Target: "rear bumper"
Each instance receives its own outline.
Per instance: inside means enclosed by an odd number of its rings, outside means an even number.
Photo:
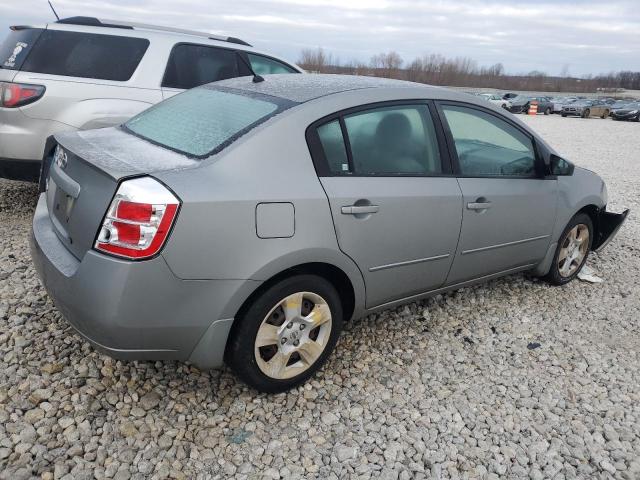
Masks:
[[[21,165],[22,161],[27,165],[40,164],[43,157],[47,138],[55,133],[77,130],[73,127],[56,121],[31,118],[26,116],[20,109],[12,109],[0,108],[0,159],[9,159],[15,166],[14,170],[22,171]],[[0,177],[3,176],[0,170]]]
[[[31,160],[33,161],[4,158],[0,158],[0,178],[4,178],[12,180],[17,180],[33,182],[37,182],[39,178],[41,166],[41,161]]]
[[[611,241],[616,235],[622,226],[629,213],[628,209],[619,214],[608,212],[603,209],[600,213],[598,219],[598,235],[592,245],[592,250],[599,252],[603,250]]]
[[[32,258],[40,279],[59,310],[68,322],[97,349],[115,358],[127,360],[192,360],[201,368],[213,368],[222,365],[227,338],[234,319],[223,316],[230,299],[246,286],[246,282],[239,280],[181,280],[173,274],[161,255],[149,261],[135,262],[123,261],[89,250],[80,261],[71,254],[57,237],[49,217],[44,194],[41,194],[35,213],[30,241]]]

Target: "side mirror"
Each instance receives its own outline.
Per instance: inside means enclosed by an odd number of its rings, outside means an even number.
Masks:
[[[552,154],[550,158],[550,171],[551,175],[562,176],[569,176],[573,175],[574,171],[574,165],[570,162],[554,154]]]

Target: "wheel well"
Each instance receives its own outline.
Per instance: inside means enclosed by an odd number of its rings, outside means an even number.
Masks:
[[[353,314],[355,306],[355,292],[349,277],[339,268],[333,265],[324,263],[308,263],[295,266],[285,270],[272,277],[257,288],[243,303],[236,315],[236,318],[240,317],[249,306],[255,299],[259,295],[274,284],[284,279],[293,275],[306,274],[310,274],[319,276],[330,282],[336,289],[340,297],[345,320],[350,319]]]
[[[593,242],[599,237],[599,213],[600,209],[596,206],[591,204],[586,206],[579,210],[576,214],[583,213],[587,214],[590,218],[592,222],[594,230],[593,235]]]

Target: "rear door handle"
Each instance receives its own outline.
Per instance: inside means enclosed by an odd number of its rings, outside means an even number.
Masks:
[[[467,205],[467,209],[472,210],[485,210],[491,208],[492,205],[491,202],[469,202]]]
[[[379,211],[379,205],[352,205],[350,206],[343,206],[341,209],[341,213],[347,215],[371,214]]]

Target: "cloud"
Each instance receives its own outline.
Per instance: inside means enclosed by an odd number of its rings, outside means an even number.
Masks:
[[[452,57],[471,57],[482,65],[502,62],[509,73],[541,70],[556,75],[568,64],[572,74],[598,73],[619,70],[640,70],[640,12],[636,0],[609,0],[604,9],[600,1],[558,0],[349,0],[246,0],[242,2],[191,0],[53,0],[60,16],[85,15],[175,26],[241,37],[261,49],[295,61],[301,49],[321,46],[342,60],[368,60],[374,53],[396,49],[407,62],[422,54],[437,53]],[[0,33],[13,23],[45,23],[53,19],[45,0],[20,0],[0,3]]]

